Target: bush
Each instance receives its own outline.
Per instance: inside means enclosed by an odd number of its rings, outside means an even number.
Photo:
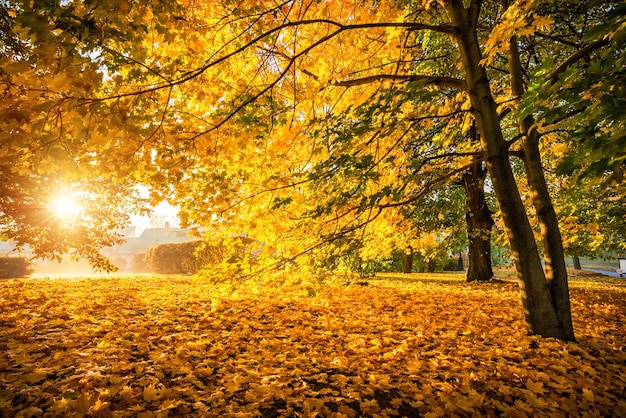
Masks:
[[[225,244],[209,245],[200,240],[179,243],[167,244],[162,244],[149,249],[144,259],[153,272],[163,274],[195,274],[202,268],[206,266],[215,266],[225,261],[233,264],[243,260],[244,256],[247,251],[246,247],[253,241],[246,238],[238,238],[239,244],[234,246],[232,251],[229,251]]]
[[[147,253],[144,259],[154,272],[164,274],[191,274],[196,272],[199,268],[199,261],[195,251],[202,245],[202,241],[191,241],[187,242],[170,244],[162,244],[148,249]]]
[[[443,271],[462,271],[464,270],[462,261],[460,266],[459,263],[459,256],[457,255],[453,255],[448,258],[446,262],[443,266]]]
[[[0,278],[17,278],[24,277],[29,275],[33,272],[33,268],[32,263],[29,259],[23,256],[0,256]]]

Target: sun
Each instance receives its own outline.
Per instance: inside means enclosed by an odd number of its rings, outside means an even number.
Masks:
[[[52,210],[54,214],[57,218],[66,219],[70,219],[75,217],[79,215],[83,210],[83,209],[79,202],[73,197],[69,195],[63,195],[55,198],[52,203]]]

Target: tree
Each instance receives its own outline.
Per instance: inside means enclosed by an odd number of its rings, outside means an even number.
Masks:
[[[597,185],[590,185],[568,178],[560,178],[555,188],[554,198],[556,210],[559,215],[560,227],[563,232],[565,253],[575,259],[582,257],[588,257],[592,258],[607,257],[623,252],[626,248],[626,243],[623,238],[626,232],[623,220],[626,215],[626,194],[618,188],[608,188]],[[582,268],[574,261],[575,268]]]
[[[495,223],[492,217],[492,213],[487,203],[484,188],[484,182],[487,174],[482,160],[476,155],[470,168],[462,175],[461,182],[465,192],[465,200],[466,214],[465,219],[469,244],[468,250],[469,262],[467,276],[467,281],[487,281],[492,279],[493,275],[491,252],[491,232]],[[472,126],[468,133],[473,142],[477,142],[476,126]]]
[[[101,60],[95,57],[94,51],[101,46],[96,35],[94,9],[82,16],[72,12],[80,6],[69,4],[64,8],[54,2],[25,4],[4,1],[0,13],[0,31],[2,42],[0,61],[0,95],[2,102],[0,109],[0,175],[3,180],[0,186],[1,239],[13,240],[18,247],[30,246],[35,257],[57,258],[67,255],[87,259],[95,269],[108,271],[116,269],[100,252],[101,248],[122,242],[118,230],[129,224],[131,213],[146,213],[146,200],[138,196],[136,179],[129,169],[134,169],[128,157],[108,155],[118,138],[106,110],[92,102],[86,107],[78,97],[91,96],[105,85]],[[71,213],[61,214],[55,207],[59,199],[74,200]],[[110,28],[98,35],[111,35]]]
[[[467,236],[463,219],[466,207],[466,201],[463,194],[463,189],[457,184],[451,184],[436,191],[405,208],[405,212],[413,226],[407,238],[403,243],[405,247],[398,246],[403,251],[407,259],[410,254],[410,259],[417,258],[415,263],[420,271],[434,272],[437,267],[447,267],[451,260],[451,254],[459,251],[467,245]],[[407,254],[406,245],[411,253]]]
[[[626,40],[626,30],[623,24],[626,5],[618,1],[599,2],[567,2],[560,5],[552,5],[554,11],[548,6],[545,13],[553,17],[557,14],[561,21],[555,19],[554,31],[548,35],[554,45],[548,45],[553,54],[549,55],[538,51],[538,56],[533,58],[538,64],[536,79],[528,83],[529,87],[522,100],[519,117],[523,118],[534,111],[537,127],[542,134],[559,133],[559,139],[571,146],[561,160],[559,172],[606,185],[622,183],[625,157],[623,145],[624,125],[623,108],[625,95],[623,82],[625,64],[623,51]],[[555,56],[562,58],[562,63],[555,62]]]
[[[494,225],[491,211],[487,204],[484,191],[484,182],[486,171],[483,167],[482,161],[476,160],[473,166],[464,174],[462,179],[466,197],[466,220],[467,232],[469,243],[469,263],[467,275],[467,281],[487,281],[492,279],[493,275],[491,256],[491,231]]]
[[[610,187],[605,196],[618,201],[620,192],[614,187],[623,181],[624,163],[623,140],[623,113],[620,108],[625,96],[621,81],[624,71],[623,50],[626,37],[623,22],[625,7],[622,2],[574,2],[561,5],[542,4],[542,12],[549,16],[558,16],[552,31],[547,37],[557,46],[551,48],[552,56],[538,54],[534,45],[529,45],[527,55],[540,65],[538,73],[544,77],[528,83],[529,87],[522,102],[520,115],[533,137],[548,135],[559,140],[559,146],[553,148],[559,174],[570,176],[570,180],[580,180],[579,186],[603,195],[595,185],[601,184],[603,188]],[[576,186],[570,183],[566,190],[557,192],[558,200],[570,208],[563,211],[561,222],[567,235],[566,250],[575,257],[592,252],[591,248],[602,240],[596,225],[585,213],[585,207],[592,196],[578,202],[581,206],[578,216],[574,214],[571,205],[562,200],[566,195],[577,195]],[[555,66],[555,57],[562,58],[562,64]],[[557,229],[552,218],[552,231]],[[548,243],[545,248],[555,248]],[[556,236],[553,231],[547,237]],[[535,111],[535,118],[529,115]]]
[[[42,94],[28,100],[29,104],[47,103],[75,127],[69,133],[55,125],[54,134],[93,157],[121,166],[114,179],[126,175],[151,187],[154,199],[168,198],[180,204],[183,223],[207,226],[219,222],[221,231],[248,231],[275,254],[292,257],[367,231],[383,234],[392,220],[403,226],[401,208],[414,202],[463,173],[475,163],[477,154],[484,161],[501,212],[518,273],[526,320],[530,333],[574,340],[559,234],[549,236],[556,227],[542,167],[539,130],[533,128],[545,110],[528,104],[529,97],[546,93],[540,88],[525,93],[519,76],[520,36],[553,51],[542,32],[552,25],[538,1],[509,3],[450,0],[424,2],[368,5],[357,2],[314,2],[199,4],[164,2],[152,6],[130,5],[120,14],[99,3],[55,5],[51,8],[20,5],[16,18],[43,40],[53,38],[52,45],[63,45],[63,79],[83,81],[66,89],[50,70],[50,80],[36,81]],[[538,195],[532,201],[545,226],[542,230],[551,268],[544,274],[538,247],[509,162],[509,149],[520,142],[530,187]],[[595,43],[599,34],[594,26],[582,28],[587,37],[551,67],[556,78],[578,66],[589,50],[616,51],[614,35]],[[14,79],[7,83],[33,89],[34,76],[50,54],[42,54],[27,66],[4,61]],[[619,16],[600,4],[593,9],[599,18],[609,16],[612,27],[621,28]],[[465,133],[475,124],[480,142],[469,141]],[[528,67],[527,76],[538,81],[542,76],[536,67]],[[79,54],[69,46],[77,37],[83,47]],[[115,126],[114,136],[101,128]],[[15,148],[32,149],[27,142]],[[98,79],[97,89],[88,83]]]

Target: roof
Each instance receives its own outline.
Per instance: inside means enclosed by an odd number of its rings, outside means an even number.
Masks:
[[[197,239],[190,235],[190,231],[177,228],[170,228],[166,226],[165,228],[147,228],[143,229],[140,235],[136,238],[130,237],[126,237],[126,242],[120,245],[113,247],[111,252],[115,254],[130,254],[147,251],[150,248],[160,244],[175,243],[191,241]]]
[[[118,255],[131,255],[139,253],[144,253],[150,248],[160,244],[185,242],[199,239],[191,235],[191,230],[176,228],[172,228],[167,225],[162,228],[145,228],[132,226],[119,231],[126,241],[118,245],[102,249],[102,253],[107,256]],[[15,250],[15,242],[11,241],[0,241],[0,255],[6,254],[15,255],[20,253]],[[32,250],[27,245],[22,249],[21,253],[25,255],[32,255]]]

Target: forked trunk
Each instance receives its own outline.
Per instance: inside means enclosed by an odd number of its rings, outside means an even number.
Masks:
[[[539,146],[540,135],[533,127],[535,121],[532,116],[528,116],[520,123],[520,132],[522,136],[523,160],[533,205],[536,211],[540,227],[544,249],[546,276],[552,295],[557,315],[563,324],[563,328],[568,331],[567,340],[574,340],[574,337],[569,298],[568,279],[562,242],[558,221],[551,199],[544,173]],[[510,42],[508,55],[511,80],[512,94],[517,97],[521,97],[525,91],[522,76],[522,70],[517,43],[517,39],[513,37]]]
[[[554,301],[551,289],[546,278],[537,246],[530,223],[515,180],[508,156],[508,146],[504,140],[499,118],[485,69],[481,64],[481,53],[477,35],[477,19],[481,1],[472,1],[469,11],[465,9],[463,2],[456,0],[449,0],[444,2],[452,23],[455,28],[454,37],[458,44],[466,79],[468,92],[481,141],[481,146],[502,215],[508,240],[512,251],[521,293],[526,324],[530,333],[565,340],[573,340],[573,332],[571,325],[563,322],[557,312],[562,306]]]
[[[524,130],[533,123],[525,120],[522,124],[523,133],[527,134],[523,141],[524,159],[524,164],[533,202],[539,222],[544,248],[544,255],[547,279],[553,299],[557,315],[567,333],[566,340],[575,340],[573,329],[569,297],[568,279],[561,236],[557,218],[544,176],[538,142],[538,133],[534,130]]]

